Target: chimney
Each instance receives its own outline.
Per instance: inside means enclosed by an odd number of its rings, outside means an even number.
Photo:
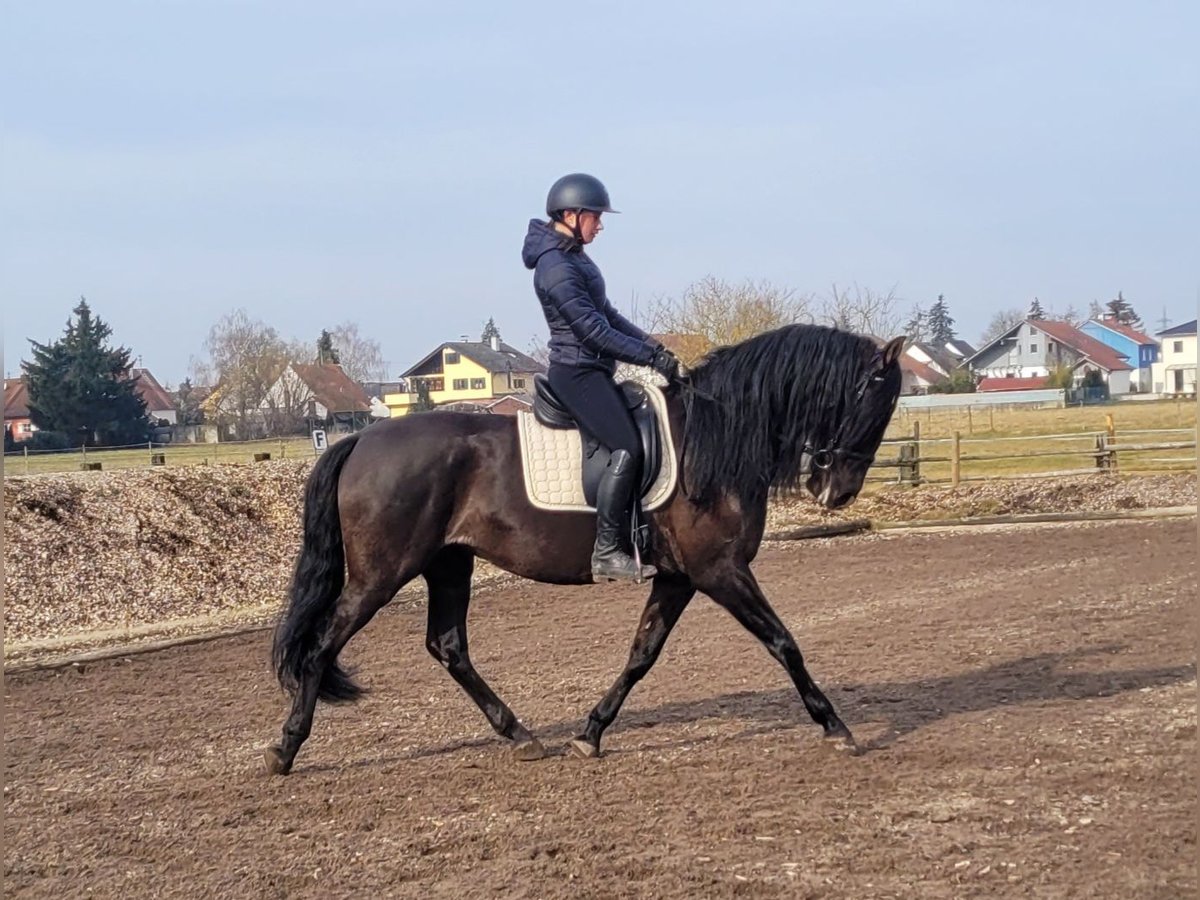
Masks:
[[[489,337],[489,342],[492,350],[498,352],[500,349],[500,340],[497,335],[493,335]]]

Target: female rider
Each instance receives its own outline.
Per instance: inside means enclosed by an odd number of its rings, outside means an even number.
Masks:
[[[622,547],[622,531],[628,527],[634,492],[640,482],[642,451],[635,427],[613,378],[617,361],[652,367],[671,382],[679,375],[679,362],[670,351],[620,314],[607,299],[603,276],[583,249],[602,231],[601,215],[612,212],[608,192],[599,180],[587,174],[571,174],[557,180],[549,191],[545,211],[550,220],[531,219],[522,252],[524,264],[534,271],[534,287],[550,329],[548,381],[581,428],[611,451],[611,459],[597,489],[597,535],[591,562],[593,580],[641,580],[657,574],[653,566],[639,566]]]

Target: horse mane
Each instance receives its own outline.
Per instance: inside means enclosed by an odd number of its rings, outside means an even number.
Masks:
[[[864,371],[878,348],[871,339],[829,327],[797,324],[764,333],[735,345],[717,348],[692,370],[691,382],[698,392],[682,391],[687,408],[684,444],[684,490],[691,500],[708,506],[722,493],[736,494],[744,509],[764,500],[769,492],[794,489],[804,475],[802,464],[805,443],[820,447],[832,437]]]

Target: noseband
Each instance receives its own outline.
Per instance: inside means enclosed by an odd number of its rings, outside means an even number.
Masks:
[[[830,469],[838,457],[851,461],[872,461],[875,455],[847,449],[840,446],[846,426],[849,421],[849,411],[856,407],[863,398],[872,378],[883,378],[869,370],[862,379],[850,404],[847,408],[832,439],[827,446],[818,448],[806,443],[801,452],[809,458],[809,467],[802,469],[802,474],[812,474],[813,469],[824,471]]]

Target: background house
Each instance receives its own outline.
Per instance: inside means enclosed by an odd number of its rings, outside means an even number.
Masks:
[[[1110,394],[1124,394],[1130,391],[1130,378],[1133,368],[1122,354],[1065,322],[1042,319],[1026,319],[992,340],[966,361],[972,371],[984,378],[1039,378],[1046,379],[1056,368],[1065,367],[1071,369],[1074,385],[1081,385],[1089,372],[1096,372]]]
[[[332,432],[354,432],[371,423],[371,401],[363,387],[347,376],[339,364],[310,364],[290,363],[267,392],[261,407],[269,432],[277,434],[321,427]]]
[[[4,431],[12,436],[12,440],[18,442],[29,439],[36,430],[30,418],[28,403],[28,390],[23,378],[5,378],[4,383]]]
[[[1196,389],[1197,352],[1197,319],[1157,333],[1161,340],[1160,361],[1152,365],[1152,383],[1154,392],[1174,395],[1185,394],[1195,395]]]
[[[130,377],[135,379],[135,389],[145,404],[148,416],[153,424],[165,423],[171,425],[177,424],[177,411],[174,399],[163,387],[147,368],[131,368]]]
[[[1131,390],[1138,392],[1149,392],[1153,390],[1152,367],[1158,360],[1158,343],[1152,338],[1132,327],[1121,323],[1113,316],[1106,316],[1100,319],[1090,319],[1079,327],[1080,331],[1117,351],[1135,368],[1131,376]]]
[[[923,362],[906,352],[899,360],[902,374],[901,393],[905,395],[928,393],[930,388],[936,384],[947,380],[947,375],[939,371],[927,363]]]
[[[428,389],[430,400],[436,407],[467,401],[487,401],[508,395],[525,394],[533,389],[533,375],[546,371],[540,363],[497,338],[485,342],[445,342],[401,375],[407,383],[408,391],[384,395],[383,401],[393,417],[407,415],[417,403],[417,381],[422,382]]]

